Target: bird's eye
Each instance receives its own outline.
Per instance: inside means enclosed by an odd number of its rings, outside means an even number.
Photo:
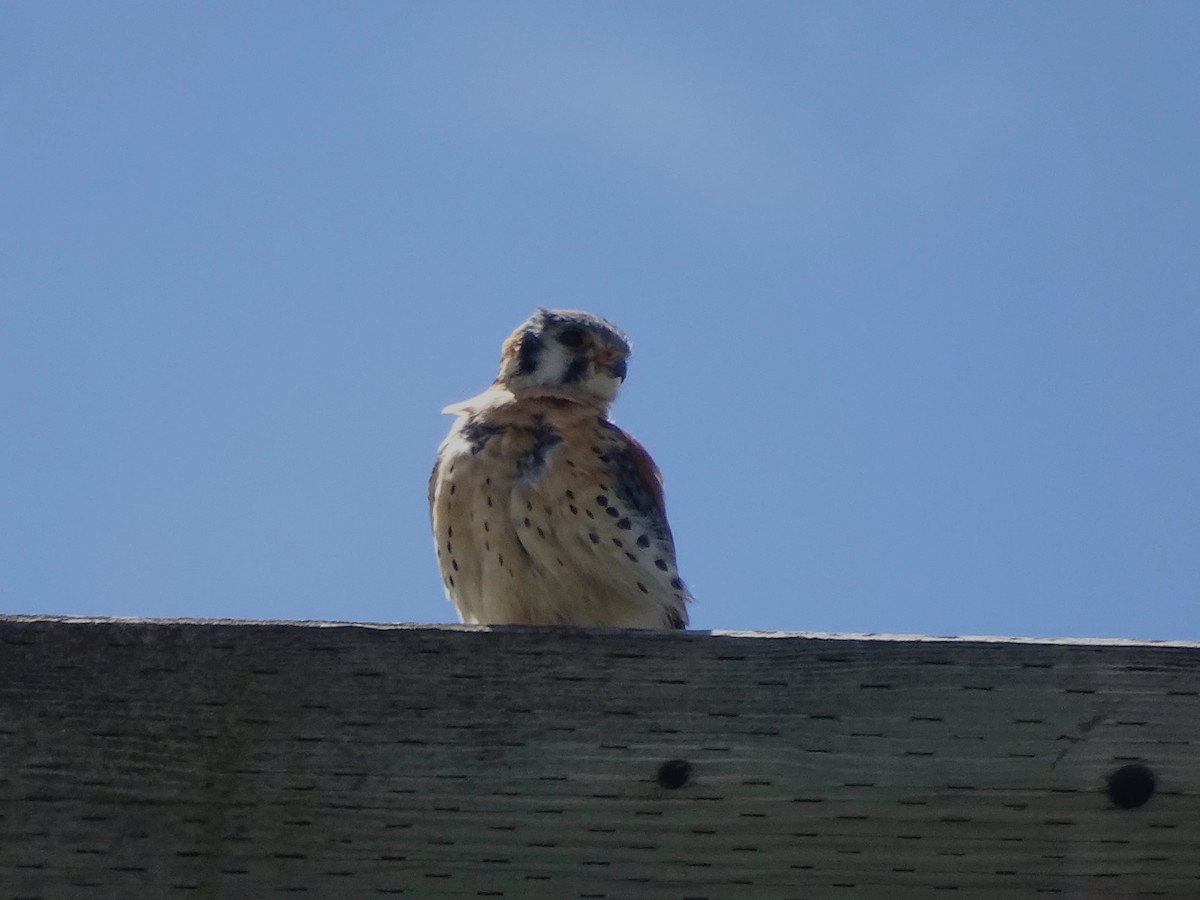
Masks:
[[[579,347],[583,342],[583,333],[580,329],[571,327],[563,330],[558,336],[558,341],[565,346],[571,348]]]

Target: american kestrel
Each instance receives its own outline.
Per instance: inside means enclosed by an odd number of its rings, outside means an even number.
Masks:
[[[561,625],[672,629],[686,628],[690,596],[677,571],[674,545],[665,512],[661,475],[645,448],[608,419],[607,410],[624,378],[631,345],[621,331],[606,320],[583,312],[540,309],[504,341],[498,377],[484,393],[443,410],[458,417],[439,449],[429,484],[431,518],[439,564],[447,595],[464,623]]]

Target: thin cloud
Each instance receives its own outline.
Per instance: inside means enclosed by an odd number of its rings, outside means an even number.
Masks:
[[[748,213],[780,213],[824,226],[843,208],[852,171],[833,145],[832,136],[796,97],[783,96],[763,73],[695,58],[665,43],[633,47],[544,30],[536,36],[488,33],[477,23],[465,31],[435,35],[407,60],[402,79],[420,91],[408,93],[408,107],[446,127],[467,143],[492,143],[517,152],[575,158],[582,165],[610,165],[637,168],[698,201]]]
[[[912,87],[905,102],[901,106],[887,157],[882,161],[882,173],[887,183],[902,195],[923,194],[937,191],[957,181],[990,156],[1006,152],[1021,136],[1026,120],[1027,103],[1020,86],[1014,78],[1001,72],[978,65],[933,73]]]
[[[499,60],[486,86],[491,113],[513,126],[546,134],[557,134],[588,143],[600,151],[719,194],[757,195],[792,179],[771,156],[768,142],[732,103],[689,74],[609,49],[550,48]]]

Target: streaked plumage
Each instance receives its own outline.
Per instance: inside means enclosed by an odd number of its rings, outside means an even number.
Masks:
[[[614,325],[598,317],[577,311],[539,310],[505,341],[498,378],[486,392],[445,409],[458,417],[439,449],[429,485],[430,509],[438,560],[448,596],[464,623],[686,628],[689,595],[678,574],[658,470],[643,446],[607,419],[607,411],[626,372],[630,343]]]

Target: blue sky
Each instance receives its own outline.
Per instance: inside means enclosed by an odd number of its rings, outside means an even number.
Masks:
[[[2,612],[452,622],[436,570],[426,512],[426,475],[449,420],[439,410],[482,389],[494,375],[501,339],[538,305],[589,309],[624,327],[636,348],[614,418],[649,447],[666,475],[668,507],[698,628],[1200,639],[1200,6],[1192,3],[82,3],[8,1],[0,7],[0,604]]]

